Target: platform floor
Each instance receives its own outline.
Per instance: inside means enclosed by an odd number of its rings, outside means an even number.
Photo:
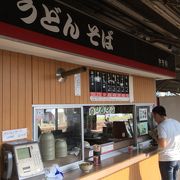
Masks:
[[[180,171],[179,169],[178,176],[177,180],[180,180]]]

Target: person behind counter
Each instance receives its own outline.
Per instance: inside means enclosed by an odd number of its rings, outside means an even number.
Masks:
[[[160,150],[159,157],[159,166],[162,179],[163,180],[176,180],[177,172],[179,168],[180,158],[180,122],[174,119],[166,117],[166,109],[162,106],[157,106],[153,108],[152,113],[154,119],[157,123],[158,125],[157,129],[158,133],[158,137],[157,142]]]

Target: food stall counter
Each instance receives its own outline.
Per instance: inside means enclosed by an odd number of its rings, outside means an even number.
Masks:
[[[97,166],[94,166],[90,172],[88,173],[83,172],[79,169],[74,170],[66,173],[64,175],[64,179],[67,180],[73,180],[78,179],[83,180],[108,179],[106,180],[113,179],[113,174],[115,177],[117,173],[119,173],[125,169],[133,166],[138,164],[138,163],[142,162],[146,164],[150,162],[147,161],[153,161],[150,163],[153,163],[152,166],[154,169],[157,166],[158,162],[158,152],[157,148],[156,148],[152,147],[154,148],[149,148],[145,150],[140,152],[136,150],[130,153],[123,153],[119,155],[112,157],[109,158],[101,161],[101,164]],[[156,168],[156,174],[158,180],[159,176],[158,168]],[[143,171],[148,171],[142,168],[146,168],[147,167],[141,167],[141,171],[143,174]],[[128,180],[132,179],[128,176],[127,180]],[[134,166],[134,170],[136,171],[135,168]],[[141,166],[143,166],[143,164],[141,164]],[[155,163],[156,165],[156,166],[154,165]],[[148,176],[147,173],[146,176]],[[155,176],[154,179],[156,179]],[[120,179],[120,174],[119,177]],[[140,168],[140,164],[139,167]]]

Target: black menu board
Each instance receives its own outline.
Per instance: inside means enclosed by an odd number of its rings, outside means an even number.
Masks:
[[[93,101],[129,101],[129,76],[127,75],[122,74],[118,74],[106,72],[95,70],[91,70],[89,71],[90,87],[90,99]]]

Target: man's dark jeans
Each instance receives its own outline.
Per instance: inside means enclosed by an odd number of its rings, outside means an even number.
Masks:
[[[159,161],[159,166],[162,179],[163,180],[177,180],[176,178],[178,169],[180,168],[179,165],[179,161]]]

